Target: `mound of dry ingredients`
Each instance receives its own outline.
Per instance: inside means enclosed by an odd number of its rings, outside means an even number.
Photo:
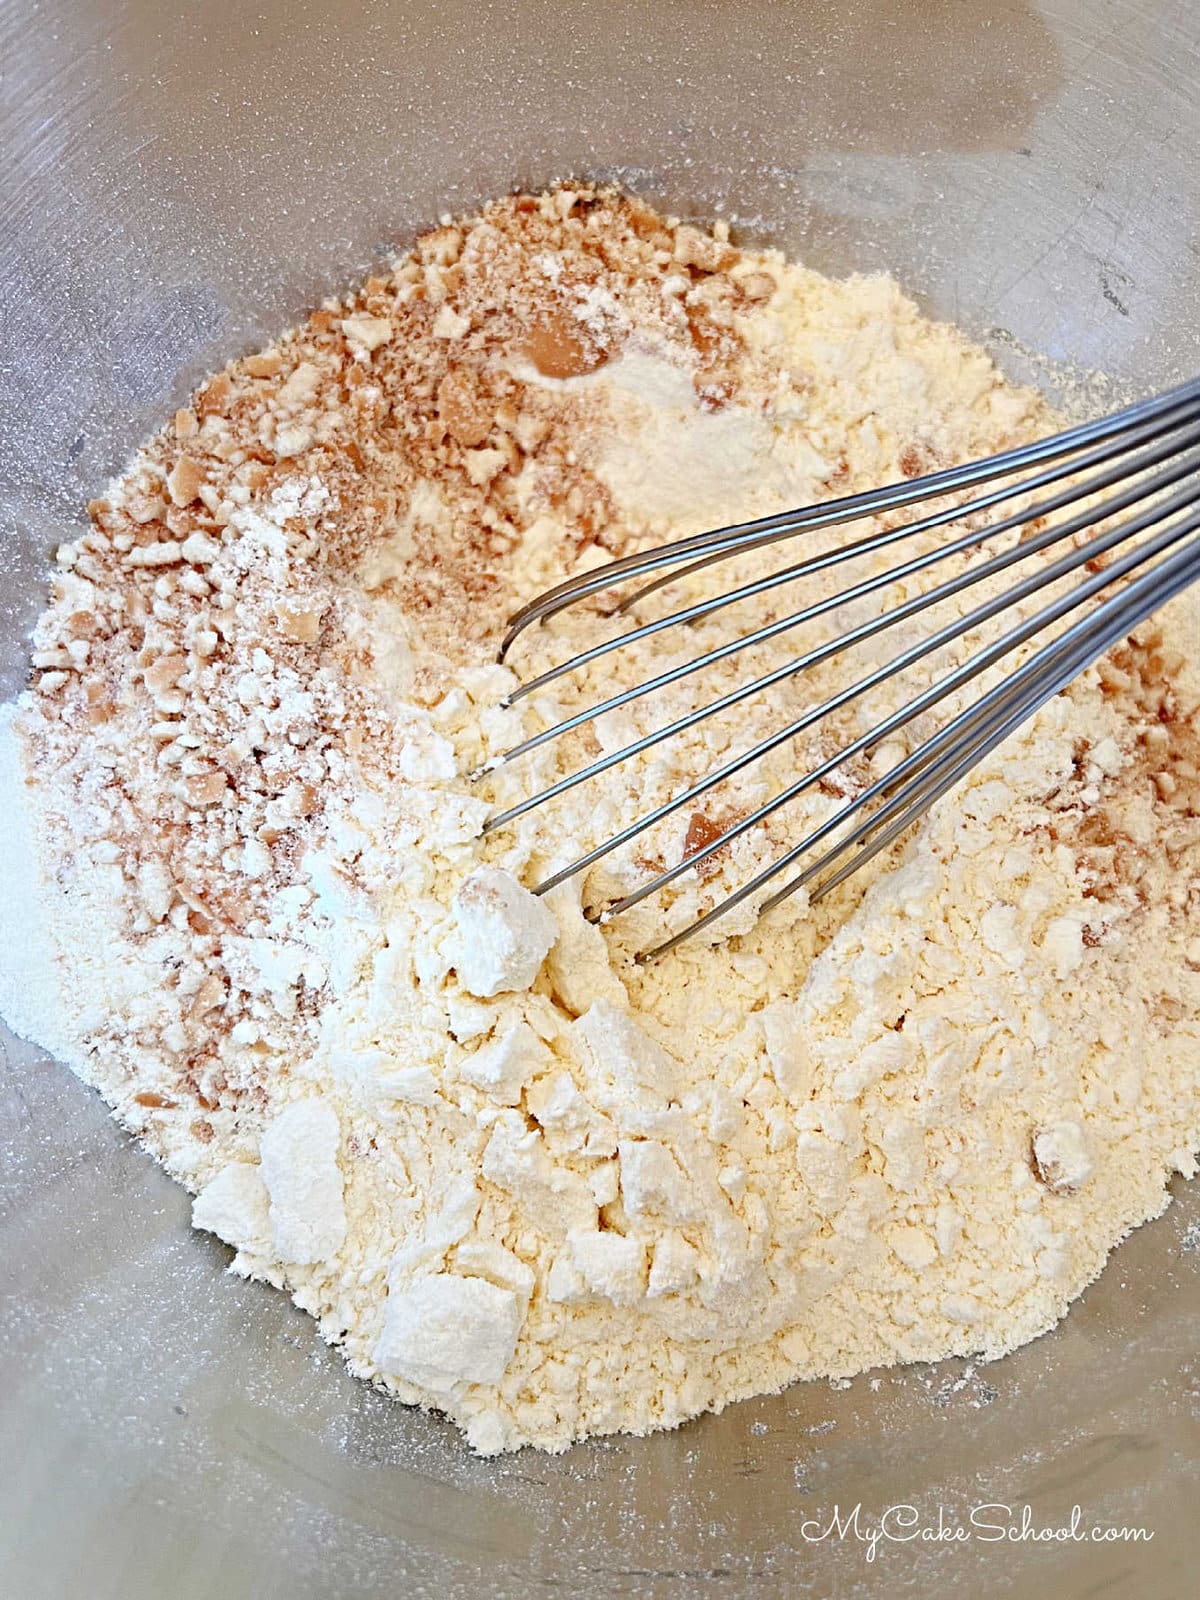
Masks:
[[[661,1427],[799,1378],[957,1352],[997,1356],[1053,1325],[1129,1228],[1157,1212],[1200,1141],[1200,843],[1196,716],[1180,680],[1182,620],[1146,630],[1039,715],[872,869],[812,909],[798,896],[756,927],[747,911],[658,964],[635,968],[630,953],[693,918],[910,747],[901,741],[855,765],[603,931],[582,919],[578,884],[539,902],[523,888],[845,680],[842,662],[791,680],[481,841],[486,814],[798,650],[795,636],[623,711],[472,788],[460,775],[542,725],[788,607],[790,590],[618,654],[509,712],[497,704],[515,678],[490,662],[504,615],[550,580],[648,541],[874,484],[1037,436],[1055,421],[1034,393],[1012,389],[956,331],[926,322],[888,279],[829,280],[600,191],[507,199],[423,238],[390,272],[210,380],[91,509],[92,530],[58,552],[52,603],[37,628],[32,684],[3,722],[0,800],[21,835],[8,852],[0,1001],[11,1022],[68,1061],[196,1197],[193,1220],[235,1246],[234,1270],[287,1287],[359,1374],[454,1418],[481,1453]],[[593,872],[581,888],[589,906],[680,860],[928,679],[911,675],[720,788]],[[516,663],[529,673],[614,628],[600,604],[524,639]],[[912,627],[860,651],[859,669],[915,638]],[[788,558],[786,548],[725,571],[724,582]]]

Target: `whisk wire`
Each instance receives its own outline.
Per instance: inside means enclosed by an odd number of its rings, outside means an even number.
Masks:
[[[525,628],[592,594],[649,573],[659,574],[624,601],[622,610],[663,585],[737,554],[809,531],[916,504],[1041,467],[1031,475],[825,550],[599,642],[521,685],[508,698],[511,705],[615,651],[936,528],[968,521],[967,531],[714,647],[544,727],[478,770],[477,777],[694,674],[1021,529],[1017,541],[628,743],[583,766],[488,819],[489,832],[651,748],[1070,539],[1073,546],[824,699],[545,878],[534,891],[545,894],[861,697],[1085,566],[1090,574],[940,675],[882,719],[692,853],[609,905],[586,913],[594,920],[609,920],[654,895],[798,798],[966,686],[1011,653],[1094,599],[1098,603],[775,860],[640,960],[664,954],[755,896],[760,914],[808,885],[814,902],[829,893],[899,836],[1019,725],[1174,594],[1200,575],[1200,384],[1200,378],[1110,417],[987,459],[832,502],[716,530],[626,557],[559,584],[516,614],[501,656]],[[768,884],[823,845],[827,846],[781,888],[761,898]],[[1016,496],[1018,507],[980,526],[978,518]],[[1058,523],[1046,519],[1073,506],[1080,507]]]
[[[1192,379],[1176,388],[1107,416],[982,460],[815,505],[706,532],[620,558],[555,585],[513,615],[498,656],[503,661],[516,638],[534,622],[545,621],[564,608],[639,573],[672,566],[694,554],[739,551],[807,529],[827,527],[881,513],[1022,471],[1026,468],[1074,454],[1091,445],[1111,441],[1112,452],[1119,453],[1138,443],[1200,415],[1200,379]],[[1075,463],[1063,471],[1081,470]]]
[[[1174,526],[1051,602],[922,692],[844,748],[703,847],[638,888],[606,910],[605,916],[612,918],[660,890],[713,853],[762,822],[847,761],[877,745],[992,666],[1044,629],[1146,560],[1184,537],[1195,526],[1194,522]],[[945,744],[986,704],[990,705],[1017,691],[1013,686],[1025,680],[1015,677],[991,692],[991,696],[972,705],[858,797],[843,811],[795,848],[803,854],[847,818],[903,780],[916,777],[925,766],[942,755]],[[1072,568],[1093,556],[1093,548],[1071,553]],[[555,880],[571,875],[571,868]],[[783,865],[794,857],[790,852]]]
[[[611,637],[522,683],[505,699],[510,706],[548,687],[551,683],[608,655],[673,627],[693,623],[741,601],[756,598],[776,588],[886,548],[943,525],[973,517],[1018,494],[1026,495],[1061,479],[1066,471],[1075,474],[1114,456],[1112,445],[1028,479],[1006,485],[964,505],[953,504],[919,520],[877,532],[819,554]],[[1161,437],[1161,426],[1154,431],[1158,443],[1138,457],[1126,460],[1127,450],[1142,439],[1126,441],[1115,464],[1083,484],[1077,481],[1039,505],[1038,516],[1045,516],[1146,470],[1200,442],[1200,426],[1192,425],[1182,437]],[[970,547],[981,538],[993,538],[1030,520],[1028,511],[1019,511],[919,558],[924,566]],[[622,612],[652,591],[649,587],[639,590],[621,605]],[[877,588],[902,573],[898,570],[877,576],[870,587]],[[670,574],[669,582],[700,568],[700,562]]]
[[[851,847],[859,846],[854,856],[809,896],[815,904],[901,835],[1012,732],[1169,599],[1200,578],[1200,544],[1193,544],[1140,581],[1109,601],[1069,632],[1037,653],[1010,680],[973,705],[903,762],[792,848],[674,936],[637,957],[641,962],[659,958],[736,908],[896,783],[903,768],[925,771],[926,777],[904,787],[857,831],[851,833],[760,905],[762,915],[816,878]],[[1200,528],[1199,513],[1173,532],[1175,541]],[[1097,631],[1094,623],[1103,613],[1104,625]]]
[[[1053,577],[1049,571],[1032,575],[1023,584],[981,605],[961,621],[957,619],[818,705],[636,821],[538,884],[534,892],[543,893],[591,866],[612,851],[689,804],[832,713],[960,636],[963,629],[985,622],[1054,579],[1094,558],[1100,548],[1098,542],[1060,559]],[[667,869],[609,909],[607,915],[616,916],[694,868],[859,755],[864,754],[973,679],[1062,614],[1056,607],[1048,607],[918,694],[849,745],[842,748],[776,796],[721,833],[719,837]],[[1083,602],[1114,579],[1110,570],[1070,592],[1068,608]],[[1142,530],[1151,519],[1147,515],[1136,528],[1131,525],[1113,531],[1104,539],[1104,550]]]
[[[1130,451],[1146,441],[1167,437],[1157,454],[1159,459],[1184,446],[1182,441],[1170,439],[1171,432],[1193,420],[1189,411],[1179,419],[1157,419],[1078,456],[1056,458],[1051,468],[1027,478],[1016,478],[966,503],[952,504],[914,524],[902,524],[898,532],[901,539],[951,521],[974,516],[1015,497],[1027,495],[1065,478],[1071,479],[1107,461],[1115,460],[1117,464],[1108,474],[1097,474],[1092,486],[1069,487],[1053,501],[1044,503],[1046,510],[1073,501],[1113,481],[1141,470],[1143,464],[1123,460]],[[658,590],[734,556],[793,535],[791,530],[783,529],[764,539],[749,538],[744,544],[717,551],[690,561],[636,589],[623,600],[616,613],[621,615]]]
[[[1179,458],[1150,482],[1140,481],[1095,510],[1082,512],[1060,524],[1050,526],[975,567],[882,613],[753,680],[575,771],[489,820],[485,831],[494,831],[539,805],[766,689],[873,637],[1110,516],[1200,470],[1200,450]],[[564,719],[512,748],[500,760],[508,762],[562,735],[717,662],[924,569],[953,553],[963,553],[999,530],[985,529],[817,602],[748,635],[738,638]],[[1089,554],[1093,556],[1191,501],[1191,491],[1151,505],[1141,516],[1092,542]],[[1057,567],[1045,568],[1010,593],[1000,610],[1058,576]],[[955,635],[996,614],[993,608],[950,625]],[[941,632],[898,666],[908,665],[945,641]],[[897,667],[863,683],[857,693],[882,681]],[[836,707],[826,703],[819,714],[823,715]]]
[[[823,883],[811,897],[814,902],[830,892],[880,850],[897,838],[1015,729],[1163,604],[1163,572],[1151,573],[1149,595],[1136,605],[1115,608],[1101,632],[1087,631],[1070,650],[1047,648],[1019,681],[1022,692],[1014,697],[1012,685],[997,709],[971,729],[971,735],[956,745],[957,759],[926,763],[934,777],[902,792],[905,808],[885,828],[883,812],[872,815],[864,827],[763,903],[763,910],[771,909],[818,875],[851,844],[866,847]],[[1166,594],[1178,593],[1200,575],[1200,549],[1190,548]],[[894,783],[895,773],[890,773],[886,782]]]

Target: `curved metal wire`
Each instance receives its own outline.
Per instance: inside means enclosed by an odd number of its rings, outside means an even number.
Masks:
[[[956,503],[924,518],[856,540],[644,624],[603,641],[518,686],[503,702],[510,706],[610,653],[675,626],[692,623],[738,602],[896,544],[929,530],[979,514],[1018,495],[1028,495],[1070,474],[1073,480],[1066,489],[1040,504],[1037,515],[1047,515],[1151,467],[1190,447],[1200,436],[1193,418],[1183,422],[1146,424],[1121,441],[1110,442],[1067,463],[1059,462],[1046,471],[998,488],[965,504]],[[725,552],[672,571],[662,582],[668,583],[728,557]],[[994,535],[1028,522],[1030,513],[1017,513],[988,526]],[[1117,463],[1086,482],[1075,476],[1114,458]],[[623,611],[659,587],[658,582],[638,590],[619,610]],[[1128,452],[1152,439],[1159,441],[1151,450],[1127,460]]]
[[[1199,377],[1111,415],[982,460],[863,493],[703,533],[621,558],[555,585],[513,615],[498,655],[502,662],[518,636],[534,622],[546,620],[564,608],[627,579],[699,556],[737,554],[809,529],[836,525],[965,489],[1085,450],[1088,446],[1111,440],[1113,454],[1130,447],[1124,441],[1131,431],[1141,428],[1167,430],[1200,414],[1200,381]],[[1155,435],[1150,430],[1140,435],[1142,441]]]
[[[607,639],[524,684],[508,698],[510,704],[623,647],[944,525],[974,518],[1020,495],[1019,508],[612,695],[532,735],[481,768],[476,777],[656,691],[953,558],[971,554],[1037,520],[1037,531],[931,587],[562,778],[489,819],[488,832],[706,720],[1070,539],[1103,528],[808,710],[535,885],[540,894],[579,873],[851,702],[1084,566],[1090,574],[933,683],[694,853],[592,917],[605,922],[638,904],[763,822],[817,783],[957,692],[1009,654],[1080,607],[1097,604],[814,831],[692,923],[638,959],[660,956],[742,904],[823,844],[821,855],[759,904],[760,913],[812,883],[814,901],[830,891],[895,839],[1019,724],[1171,596],[1200,575],[1200,379],[1113,416],[977,463],[819,506],[703,534],[617,561],[555,587],[516,615],[504,649],[528,626],[616,582],[658,571],[629,603],[684,574],[801,532],[944,496],[1048,462],[1045,470],[828,550]],[[1098,569],[1098,558],[1158,529]],[[1043,520],[1083,500],[1089,503],[1058,522]],[[1028,497],[1065,479],[1065,485],[1039,501]]]
[[[857,832],[853,831],[758,907],[761,915],[812,881],[848,849],[857,845],[856,854],[809,896],[812,902],[822,898],[908,829],[932,805],[1039,708],[1171,598],[1200,578],[1200,540],[1192,539],[1172,561],[1163,563],[1031,658],[1015,675],[976,703],[894,769],[785,854],[670,939],[637,957],[643,962],[661,957],[750,898],[868,803],[896,784],[902,769],[917,773]],[[1200,528],[1199,511],[1171,533],[1173,543]],[[1133,565],[1146,558],[1135,551]],[[607,913],[615,916],[625,903]]]
[[[1157,522],[1192,503],[1194,491],[1182,491],[1161,507],[1150,507],[1142,516],[1075,550],[903,652],[701,780],[536,886],[535,892],[544,893],[675,812],[827,716],[969,631]],[[857,755],[881,743],[917,716],[974,678],[1060,615],[1050,606],[935,684],[720,836],[622,901],[613,911],[626,909],[691,869]],[[1072,604],[1081,603],[1125,570],[1117,565],[1081,585]],[[1145,560],[1139,548],[1132,558]]]
[[[793,674],[818,663],[962,591],[1041,550],[1162,491],[1200,469],[1200,451],[1190,449],[1152,479],[1141,479],[1094,510],[1086,511],[1049,528],[1006,551],[795,660],[741,686],[729,694],[585,768],[496,817],[488,826],[497,828],[545,801]],[[598,718],[725,659],[975,547],[1081,497],[1073,493],[974,532],[761,627],[566,718],[511,748],[480,771],[492,770]],[[1200,432],[1188,431],[1186,443],[1200,443]],[[1153,459],[1174,453],[1160,446]],[[1088,493],[1106,486],[1106,477]],[[1149,452],[1142,464],[1150,466]]]

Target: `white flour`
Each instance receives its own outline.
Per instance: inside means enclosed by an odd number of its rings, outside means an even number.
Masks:
[[[1053,419],[949,330],[926,323],[886,280],[836,283],[607,202],[560,193],[433,236],[376,288],[219,379],[110,493],[93,538],[60,556],[61,592],[36,637],[39,683],[0,724],[0,806],[25,818],[7,852],[0,903],[0,1010],[100,1089],[196,1197],[193,1220],[235,1247],[234,1269],[287,1287],[359,1374],[454,1417],[481,1453],[661,1427],[801,1378],[962,1352],[996,1357],[1053,1325],[1129,1228],[1159,1211],[1200,1141],[1200,969],[1196,741],[1169,653],[1152,634],[1049,706],[857,882],[813,909],[799,896],[757,926],[750,907],[657,965],[634,966],[632,953],[693,919],[878,773],[851,772],[720,851],[603,931],[582,918],[578,880],[540,901],[525,889],[846,680],[837,662],[761,696],[481,840],[484,817],[746,678],[741,659],[623,711],[472,786],[460,776],[546,724],[729,637],[721,615],[614,654],[509,712],[498,708],[514,674],[486,663],[504,612],[578,561],[980,453],[1045,430]],[[815,729],[591,871],[582,890],[589,906],[640,885],[830,753]],[[584,611],[524,640],[513,659],[524,677],[614,626]],[[918,672],[871,703],[872,721],[929,679]],[[800,648],[786,636],[754,658],[759,672]],[[882,661],[915,635],[875,642],[857,664]],[[843,742],[869,725],[854,707],[833,730]]]

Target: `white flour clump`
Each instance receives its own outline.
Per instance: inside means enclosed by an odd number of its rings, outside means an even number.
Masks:
[[[956,1353],[997,1356],[1053,1325],[1128,1229],[1160,1210],[1200,1141],[1200,752],[1182,612],[1142,631],[1043,711],[867,871],[813,907],[798,895],[759,923],[750,904],[657,964],[631,957],[698,916],[870,784],[937,724],[915,726],[841,766],[764,826],[739,827],[751,811],[871,726],[946,666],[927,663],[716,785],[543,899],[528,888],[775,731],[849,679],[839,659],[791,677],[485,836],[485,819],[935,580],[926,574],[619,709],[505,767],[495,759],[520,739],[818,596],[829,574],[614,652],[505,710],[517,676],[494,659],[506,615],[551,581],[644,544],[923,471],[1038,436],[1054,424],[1043,404],[878,277],[838,284],[603,191],[511,197],[426,237],[386,275],[210,380],[93,507],[90,532],[58,552],[51,605],[37,628],[31,688],[0,722],[0,796],[14,821],[0,902],[0,1002],[11,1021],[67,1061],[195,1194],[193,1221],[234,1247],[233,1269],[286,1287],[363,1377],[454,1418],[480,1453],[663,1427],[795,1380]],[[521,640],[513,664],[526,677],[622,629],[604,598]],[[583,915],[688,859],[689,871],[603,929]],[[722,569],[727,586],[796,558],[787,545]],[[872,639],[852,665],[869,671],[919,634]],[[706,592],[711,572],[672,589],[673,609]]]
[[[488,999],[501,992],[529,989],[558,934],[553,917],[544,905],[511,875],[488,867],[472,872],[455,895],[453,909],[459,932],[454,949],[454,965],[468,994]]]

